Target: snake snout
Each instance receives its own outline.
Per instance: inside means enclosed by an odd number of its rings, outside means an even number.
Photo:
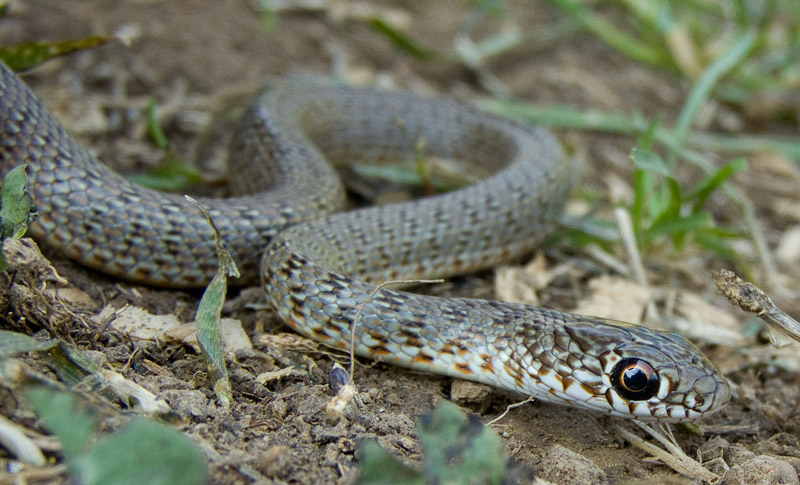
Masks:
[[[659,393],[658,402],[653,405],[654,415],[663,421],[689,421],[707,417],[721,410],[731,399],[730,387],[722,373],[716,369],[710,361],[700,354],[696,347],[684,338],[674,334],[660,335],[664,339],[662,351],[665,345],[669,350],[668,358],[673,364],[665,364],[659,372],[661,378],[667,384],[665,393]]]
[[[731,399],[731,394],[730,387],[726,380],[715,368],[711,367],[712,372],[695,380],[691,391],[687,393],[684,398],[684,405],[689,408],[705,416],[715,413],[724,407]]]
[[[730,401],[730,389],[725,378],[699,350],[694,344],[677,334],[656,332],[643,327],[601,318],[590,320],[583,316],[564,327],[572,341],[587,354],[596,356],[602,375],[604,399],[612,410],[611,414],[622,417],[634,417],[647,421],[676,422],[700,419],[717,412]],[[583,362],[590,362],[585,356]]]

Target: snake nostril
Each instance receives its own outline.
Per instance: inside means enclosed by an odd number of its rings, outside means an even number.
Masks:
[[[656,394],[659,388],[659,377],[654,368],[646,361],[636,358],[625,358],[616,364],[612,370],[611,375],[611,383],[615,390],[623,397],[630,400],[648,400]]]

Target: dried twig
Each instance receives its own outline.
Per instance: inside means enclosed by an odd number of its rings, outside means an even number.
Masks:
[[[663,435],[647,424],[636,421],[633,422],[638,425],[650,435],[661,443],[666,449],[661,448],[646,441],[640,437],[619,426],[616,427],[617,433],[634,445],[650,454],[677,472],[687,477],[709,483],[717,483],[721,477],[707,469],[684,453],[671,435],[671,432],[667,431]]]
[[[506,408],[502,414],[485,424],[492,425],[497,422],[504,418],[511,410],[521,406],[525,404],[530,403],[535,401],[533,394],[526,399],[526,400],[510,404]]]
[[[757,316],[769,325],[770,340],[774,346],[781,347],[788,345],[788,337],[800,342],[800,324],[774,304],[770,297],[762,290],[753,284],[743,280],[730,270],[724,269],[712,272],[712,279],[721,292],[732,304],[737,305],[745,311]]]
[[[336,396],[326,405],[326,414],[335,422],[342,417],[345,408],[353,399],[361,408],[364,404],[359,400],[356,388],[353,383],[353,378],[355,362],[355,341],[356,329],[362,313],[367,303],[371,301],[380,290],[389,285],[402,285],[432,283],[440,283],[445,280],[438,279],[436,280],[399,280],[389,281],[379,284],[372,290],[364,301],[359,305],[351,327],[350,340],[350,359],[349,372],[344,370],[337,362],[331,372],[330,379],[331,386],[336,392]]]

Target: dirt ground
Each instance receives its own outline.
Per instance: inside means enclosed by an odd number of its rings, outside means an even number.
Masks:
[[[24,79],[85,143],[121,172],[144,171],[157,163],[162,154],[147,141],[142,111],[151,97],[159,101],[168,138],[179,156],[195,160],[215,178],[224,179],[224,152],[232,120],[261,85],[294,76],[339,74],[356,83],[392,85],[423,93],[442,93],[468,100],[487,94],[471,71],[449,62],[416,60],[398,51],[360,19],[360,9],[376,9],[399,20],[414,37],[438,49],[449,49],[470,4],[458,1],[334,2],[324,9],[296,8],[280,13],[272,31],[266,31],[253,1],[153,0],[30,0],[12,3],[10,14],[0,19],[0,45],[37,40],[55,40],[116,33],[131,39],[53,60],[27,74]],[[349,407],[345,419],[331,426],[322,412],[331,395],[326,376],[334,361],[346,362],[346,356],[291,347],[258,336],[290,331],[261,306],[260,289],[233,289],[224,314],[242,321],[256,347],[237,353],[231,367],[235,398],[230,415],[220,411],[204,377],[204,363],[190,347],[140,342],[126,375],[166,400],[184,418],[183,430],[194,439],[211,464],[213,483],[348,483],[355,477],[359,439],[372,438],[407,463],[419,464],[422,451],[413,431],[415,419],[458,391],[452,380],[361,361],[355,376],[365,407]],[[675,119],[689,87],[686,81],[629,61],[588,34],[572,29],[548,37],[564,15],[544,1],[509,2],[513,13],[485,28],[487,32],[511,19],[526,31],[543,34],[486,64],[517,99]],[[750,333],[744,346],[700,345],[734,384],[735,399],[723,412],[701,423],[702,437],[675,426],[676,439],[689,456],[699,457],[718,473],[739,466],[725,478],[728,483],[796,483],[800,467],[800,376],[796,362],[797,346],[777,357],[766,348],[764,338]],[[511,457],[551,483],[691,483],[621,438],[614,428],[619,425],[639,434],[637,427],[616,419],[535,402],[515,409],[494,426]],[[60,273],[102,305],[130,304],[191,321],[200,292],[156,289],[125,283],[83,269],[48,252]],[[753,197],[770,246],[777,247],[785,230],[800,224],[800,173],[793,167],[780,171],[773,164],[750,159],[752,176],[739,177],[736,182]],[[631,180],[628,155],[633,143],[629,138],[563,130],[555,132],[568,149],[587,165],[584,185],[605,194],[613,179]],[[698,293],[744,325],[748,318],[726,307],[706,274],[720,262],[698,252],[685,259],[660,253],[645,261],[653,287],[686,289]],[[558,277],[540,295],[541,303],[569,311],[588,291],[585,278]],[[751,119],[722,105],[707,127],[725,129],[724,119],[736,118],[742,131],[797,135],[794,125]],[[493,272],[458,278],[430,292],[463,296],[493,297]],[[456,399],[462,408],[488,422],[519,398],[491,392],[474,399]],[[132,357],[131,340],[109,337],[97,339],[110,365],[119,368]],[[253,380],[258,374],[291,366],[303,370],[262,386]],[[800,290],[800,265],[785,268],[784,287]],[[725,202],[712,201],[714,213],[724,220],[737,216]],[[796,316],[800,299],[776,295],[776,302]],[[548,248],[549,264],[562,263],[566,249]],[[758,187],[779,187],[768,194]]]

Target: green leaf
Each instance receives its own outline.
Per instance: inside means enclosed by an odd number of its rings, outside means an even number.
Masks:
[[[721,77],[738,65],[748,56],[756,44],[758,37],[757,33],[753,31],[745,31],[736,37],[736,41],[730,48],[711,63],[702,73],[693,87],[682,108],[674,130],[677,145],[671,153],[671,159],[675,160],[678,156],[677,149],[682,148],[692,125],[698,113],[710,96],[714,87]]]
[[[70,465],[75,472],[79,483],[90,485],[170,485],[179,483],[184,485],[205,484],[208,479],[207,466],[203,457],[188,437],[169,427],[137,416],[123,428],[100,439],[90,452],[71,460]]]
[[[32,199],[27,189],[27,182],[26,165],[24,164],[9,171],[5,176],[0,194],[3,203],[0,209],[0,239],[11,237],[19,239],[24,235],[28,226],[36,217],[36,212],[33,206]]]
[[[647,172],[661,175],[667,177],[672,177],[672,172],[670,168],[660,156],[652,150],[643,148],[634,148],[631,154],[631,160],[636,167]]]
[[[637,147],[641,149],[651,150],[654,142],[657,138],[659,132],[662,128],[661,118],[656,116],[648,125],[647,129],[638,136],[637,141]]]
[[[168,147],[168,141],[160,125],[157,114],[157,104],[154,99],[150,99],[147,109],[147,122],[148,130],[152,139],[156,146],[166,150]]]
[[[189,439],[181,433],[169,427],[139,417],[133,418],[124,428],[98,439],[94,438],[100,425],[96,410],[74,393],[62,391],[39,385],[33,385],[26,388],[26,395],[44,424],[60,441],[70,470],[76,477],[76,482],[87,485],[113,485],[142,484],[167,485],[177,483],[190,485],[206,483],[208,476],[207,467],[202,456]]]
[[[734,237],[742,237],[742,235],[734,231],[727,232],[725,231],[718,231],[718,228],[708,228],[710,229],[698,231],[693,234],[693,238],[696,244],[713,252],[720,257],[735,263],[746,272],[749,272],[747,263],[743,260],[731,245],[728,240]]]
[[[385,450],[374,440],[367,440],[359,446],[360,464],[359,474],[355,481],[359,485],[425,485],[425,480],[421,473],[401,463]]]
[[[199,304],[196,315],[197,329],[197,338],[203,354],[206,358],[215,381],[214,387],[219,401],[225,408],[229,407],[231,399],[227,368],[224,358],[225,354],[224,343],[221,335],[220,322],[221,309],[224,303],[227,290],[227,278],[220,270],[207,287]]]
[[[659,217],[663,219],[676,218],[680,217],[682,203],[683,201],[683,193],[680,185],[678,181],[670,176],[665,179],[665,189],[667,194],[666,201],[667,205],[665,209]]]
[[[225,409],[229,409],[230,403],[232,398],[225,359],[225,352],[223,340],[221,335],[220,320],[221,312],[227,291],[227,276],[238,278],[240,274],[236,265],[231,255],[224,246],[217,228],[207,210],[195,200],[188,196],[184,196],[191,202],[204,214],[213,232],[219,267],[214,277],[207,287],[200,301],[196,315],[197,329],[197,338],[203,354],[208,362],[210,370],[215,380],[214,389],[218,400]]]
[[[676,220],[680,218],[683,200],[682,190],[680,184],[676,179],[670,177],[666,179],[666,183],[669,190],[669,205],[667,209],[655,223],[670,219]],[[686,233],[679,231],[673,234],[673,243],[677,249],[682,249]],[[710,215],[709,217],[709,225],[710,223]]]
[[[154,144],[164,152],[164,158],[158,166],[146,174],[129,174],[124,177],[131,182],[152,189],[167,192],[180,192],[203,181],[203,174],[193,165],[187,163],[176,156],[169,148],[169,142],[158,120],[157,104],[152,98],[147,105],[147,129]]]
[[[671,205],[671,195],[670,188],[662,182],[663,183],[654,184],[647,201],[647,219],[650,224],[661,218],[665,218],[668,211]]]
[[[709,175],[694,187],[686,197],[686,199],[693,202],[693,211],[697,211],[702,207],[709,196],[731,177],[737,173],[746,170],[748,166],[745,159],[737,159],[725,165],[715,172]]]
[[[256,0],[255,5],[256,8],[260,14],[262,29],[268,33],[272,33],[276,31],[278,27],[279,12],[275,7],[272,0]]]
[[[644,223],[644,209],[649,197],[652,192],[654,183],[653,174],[644,170],[639,169],[634,171],[634,180],[633,184],[634,194],[634,199],[630,211],[634,232],[638,238]]]
[[[58,344],[58,340],[39,341],[27,335],[15,332],[0,330],[0,357],[11,357],[23,353],[47,350]]]
[[[694,213],[684,217],[672,218],[666,218],[653,224],[643,232],[643,238],[645,242],[649,242],[659,237],[668,236],[696,231],[700,229],[709,227],[711,224],[711,219],[708,213],[703,212],[699,213]]]
[[[583,6],[583,2],[576,0],[551,0],[555,4],[564,10],[578,23],[584,28],[596,36],[602,41],[626,55],[637,61],[663,67],[672,67],[673,63],[668,51],[661,45],[649,45],[619,29],[603,16],[595,13]]]
[[[85,379],[94,380],[93,374],[98,370],[96,365],[91,361],[79,350],[64,342],[59,341],[58,345],[54,345],[46,351],[39,354],[48,364],[58,376],[68,387],[73,388],[81,384],[86,383]]]
[[[568,106],[545,106],[527,103],[517,100],[504,100],[482,99],[477,101],[477,105],[481,108],[500,115],[536,124],[541,124],[552,127],[559,127],[636,136],[646,131],[651,125],[638,113],[623,114],[584,109]],[[691,148],[720,151],[731,153],[751,153],[774,152],[795,159],[800,159],[800,144],[794,137],[776,137],[747,134],[725,135],[694,130],[687,134],[686,145]],[[655,140],[672,149],[681,150],[673,130],[659,126],[654,133]],[[681,155],[686,156],[686,150]]]
[[[18,239],[24,235],[28,227],[37,217],[36,209],[27,188],[26,164],[11,169],[4,178],[2,188],[0,192],[0,249],[2,244],[2,240],[10,237]],[[4,255],[0,250],[0,271],[4,271],[9,267]]]
[[[437,193],[452,191],[467,185],[472,181],[464,174],[431,174],[427,164],[423,162],[415,164],[414,169],[402,164],[373,165],[355,164],[350,167],[359,176],[371,178],[384,183],[409,186],[415,188],[429,186]]]
[[[66,54],[77,50],[81,50],[95,47],[112,41],[115,38],[111,36],[91,36],[86,38],[54,42],[33,42],[7,47],[0,47],[0,59],[10,68],[15,71],[22,71],[33,67],[53,57]]]
[[[155,190],[175,192],[182,191],[204,180],[201,172],[194,166],[185,162],[179,158],[170,150],[168,140],[159,122],[157,114],[157,103],[151,99],[147,108],[147,121],[148,131],[154,144],[163,151],[164,157],[161,163],[153,170],[146,174],[131,174],[125,175],[126,179],[132,182]]]
[[[474,415],[467,416],[459,410],[457,406],[447,401],[443,401],[433,413],[421,417],[418,421],[419,439],[426,451],[425,473],[428,483],[500,484],[506,472],[506,462],[503,452],[502,441]]]
[[[467,416],[454,404],[444,401],[435,409],[417,420],[417,427],[420,441],[424,450],[424,466],[422,474],[398,462],[373,442],[365,442],[361,447],[361,467],[356,481],[359,485],[384,483],[389,484],[412,484],[431,483],[454,484],[501,484],[509,472],[508,463],[504,454],[502,441],[474,415]]]
[[[378,17],[372,17],[368,23],[373,29],[388,39],[394,46],[411,55],[418,58],[429,60],[437,57],[436,51],[425,46],[415,40],[405,33],[401,31],[384,20]]]
[[[203,181],[202,173],[195,167],[181,160],[173,155],[170,151],[166,151],[164,159],[162,163],[148,174],[128,174],[124,177],[131,182],[156,190],[175,192],[181,191]]]
[[[74,394],[70,392],[58,391],[41,385],[32,385],[27,388],[25,394],[35,410],[46,426],[60,441],[67,460],[73,459],[88,448],[90,438],[96,429],[98,422],[95,412]]]

